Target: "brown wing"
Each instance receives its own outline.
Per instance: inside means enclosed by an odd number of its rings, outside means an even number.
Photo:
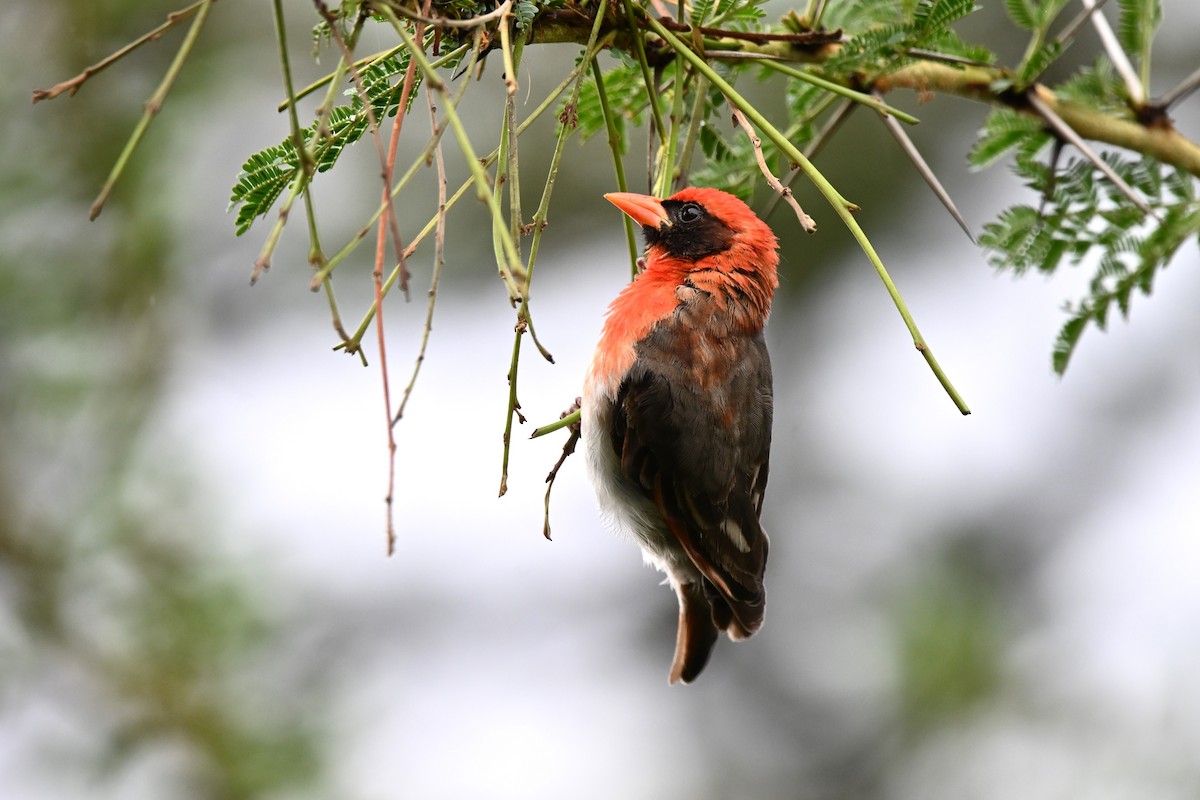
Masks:
[[[724,337],[718,342],[700,340],[689,325],[687,332],[668,322],[660,325],[638,348],[638,361],[620,388],[610,436],[625,475],[652,499],[673,537],[710,584],[703,587],[713,606],[713,621],[737,639],[751,634],[761,625],[765,596],[763,581],[769,541],[758,520],[767,479],[772,415],[771,368],[762,334]]]

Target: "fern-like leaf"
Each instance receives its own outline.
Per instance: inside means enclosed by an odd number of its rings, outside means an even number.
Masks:
[[[1144,61],[1149,55],[1152,42],[1156,31],[1162,20],[1161,0],[1119,0],[1120,13],[1118,23],[1118,33],[1121,44],[1129,52],[1135,54]]]
[[[986,225],[981,240],[994,266],[1020,274],[1032,268],[1052,274],[1065,261],[1077,265],[1092,257],[1094,265],[1086,297],[1067,306],[1069,317],[1055,343],[1052,361],[1055,371],[1061,374],[1066,368],[1082,334],[1088,325],[1105,330],[1114,308],[1127,318],[1135,293],[1149,294],[1158,271],[1167,265],[1184,242],[1200,236],[1200,209],[1195,178],[1149,159],[1135,161],[1107,152],[1101,158],[1154,209],[1158,220],[1150,219],[1086,159],[1076,159],[1053,171],[1020,151],[1029,147],[1028,138],[1018,143],[1014,168],[1037,191],[1050,194],[1041,213],[1025,205],[1004,210],[997,221]],[[1006,125],[1019,132],[1014,122],[991,122],[990,143],[985,154],[991,156],[1008,134]]]
[[[1038,151],[1049,142],[1051,137],[1045,130],[1043,122],[1037,118],[1007,109],[997,109],[990,113],[984,124],[978,140],[968,156],[968,164],[974,168],[983,168],[993,163],[1011,150],[1033,141]]]

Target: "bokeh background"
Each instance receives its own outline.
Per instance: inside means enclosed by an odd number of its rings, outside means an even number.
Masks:
[[[397,554],[385,557],[386,442],[379,370],[337,353],[325,298],[311,293],[302,220],[293,220],[270,273],[252,289],[247,280],[267,227],[235,239],[225,203],[243,157],[286,135],[269,3],[220,3],[177,87],[103,216],[89,224],[87,208],[182,37],[179,30],[88,83],[78,95],[30,107],[29,90],[61,81],[162,20],[167,7],[144,0],[10,0],[0,18],[5,115],[0,230],[0,797],[22,800],[85,798],[1004,798],[1193,798],[1200,794],[1200,270],[1190,244],[1125,321],[1086,334],[1065,379],[1054,378],[1048,360],[1063,301],[1083,291],[1084,271],[1018,280],[996,275],[932,198],[879,123],[859,113],[818,162],[860,214],[939,358],[975,412],[961,418],[918,357],[870,266],[812,191],[800,192],[821,231],[805,238],[784,213],[771,218],[784,241],[781,289],[770,327],[778,408],[766,524],[773,537],[768,624],[750,643],[722,643],[696,686],[668,688],[676,602],[630,545],[602,529],[578,455],[562,470],[552,502],[553,542],[541,538],[543,482],[563,439],[516,440],[507,497],[497,499],[513,313],[493,272],[485,216],[469,201],[455,211],[430,351],[398,437]],[[619,215],[599,197],[614,186],[605,142],[570,143],[534,286],[537,329],[558,362],[550,366],[526,348],[519,395],[531,426],[553,420],[575,397],[607,303],[628,276]],[[914,136],[976,230],[1022,191],[1001,168],[970,174],[963,161],[986,109],[944,97],[922,107],[909,95],[893,99],[923,118]],[[341,246],[378,202],[374,152],[365,140],[352,166],[316,184],[326,246]],[[1200,12],[1186,0],[1166,0],[1153,86],[1163,92],[1194,69]],[[386,319],[393,388],[406,382],[420,335],[431,255],[415,258],[413,301],[389,298]],[[528,110],[571,65],[573,48],[530,48],[521,94]],[[490,148],[500,124],[497,63],[469,94],[472,133]],[[344,315],[353,326],[371,298],[366,247],[335,276]],[[961,28],[1006,55],[1024,48],[995,2]],[[521,142],[531,209],[554,133],[549,119]],[[303,83],[333,68],[306,57],[309,4],[289,3],[294,58]],[[409,233],[433,212],[432,175],[402,214]],[[1198,98],[1178,110],[1180,129],[1200,136]],[[425,142],[419,124],[401,149],[404,164]],[[1070,51],[1073,64],[1096,57],[1088,35]],[[466,175],[456,150],[446,148],[453,176]]]

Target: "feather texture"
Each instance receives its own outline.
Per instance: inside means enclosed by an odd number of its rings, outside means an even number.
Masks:
[[[642,225],[647,237],[646,268],[613,302],[583,388],[582,423],[590,470],[602,508],[640,543],[647,560],[666,573],[680,601],[680,621],[671,681],[691,682],[703,669],[720,630],[737,640],[751,636],[761,626],[765,609],[764,575],[769,541],[759,521],[769,468],[772,415],[772,373],[763,333],[777,279],[776,238],[739,199],[713,189],[688,189],[665,201],[619,194],[614,201]]]

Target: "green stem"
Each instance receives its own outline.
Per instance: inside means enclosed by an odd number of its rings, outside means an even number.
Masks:
[[[513,418],[520,415],[517,392],[518,372],[518,367],[522,337],[525,331],[523,320],[519,311],[509,371],[507,377],[509,386],[508,409],[506,416],[506,423],[503,437],[502,470],[499,492],[499,496],[503,496],[507,491],[507,480]],[[521,304],[521,311],[525,310],[525,300]],[[524,416],[520,419],[524,423]]]
[[[530,438],[537,438],[569,426],[579,422],[581,418],[581,412],[577,410],[557,421],[537,428],[533,431]]]
[[[609,146],[612,153],[616,179],[619,191],[627,192],[627,184],[620,147],[620,136],[615,124],[607,98],[607,94],[604,85],[603,76],[597,61],[593,58],[590,63],[606,128]],[[626,215],[622,214],[630,259],[631,278],[636,276],[637,270],[638,251],[635,231],[632,220]]]
[[[287,106],[293,147],[298,154],[306,152],[296,107],[296,95],[287,42],[285,22],[281,0],[274,0],[273,7],[281,64],[288,99]],[[319,272],[328,260],[321,245],[313,198],[307,180],[302,193],[304,201],[310,244],[308,261]],[[343,326],[331,280],[327,277],[321,282],[329,305],[333,327],[344,341],[347,335]],[[301,158],[301,167],[309,172],[311,178],[312,160]],[[365,367],[367,359],[360,349],[359,355]]]
[[[821,88],[832,93],[842,96],[862,105],[867,106],[881,113],[890,115],[903,122],[910,124],[919,124],[919,119],[905,112],[883,102],[870,94],[862,93],[812,74],[775,61],[761,61],[765,67]]]
[[[730,102],[741,110],[813,183],[845,224],[874,267],[902,318],[913,340],[914,345],[924,358],[937,379],[957,407],[965,415],[971,412],[940,366],[920,332],[902,297],[867,237],[851,214],[858,207],[847,201],[801,153],[743,97],[699,56],[648,14],[646,22],[676,53],[686,59],[713,84],[722,91]]]
[[[576,126],[575,114],[586,72],[580,69],[569,99],[560,118],[556,143],[551,160],[539,205],[532,220],[533,231],[531,239],[530,252],[525,273],[525,296],[528,297],[529,289],[540,244],[548,219],[551,198],[566,141],[570,138]],[[608,0],[600,0],[590,38],[584,52],[585,57],[595,47],[602,21],[606,14]],[[595,59],[587,59],[594,65]],[[586,62],[581,58],[580,66]],[[539,344],[539,349],[547,356]]]
[[[679,159],[679,185],[686,185],[695,147],[698,140],[698,132],[706,116],[704,105],[706,94],[706,86],[702,77],[695,76],[694,96],[685,141]]]
[[[671,195],[676,171],[676,160],[678,156],[679,131],[683,115],[683,98],[686,67],[681,59],[675,59],[676,72],[672,94],[672,104],[670,120],[670,132],[665,156],[661,163],[655,195],[664,198]]]
[[[642,72],[644,84],[646,88],[652,114],[661,145],[666,145],[666,129],[658,101],[658,97],[655,88],[655,82],[646,57],[644,42],[644,35],[637,25],[631,0],[621,0],[624,7],[629,29],[629,35],[633,42],[636,56]]]
[[[325,122],[336,98],[336,87],[348,70],[347,58],[340,58],[335,73],[335,78],[331,83],[324,99],[315,112],[316,122],[312,139],[308,142],[292,140],[297,157],[297,169],[286,196],[281,204],[276,220],[268,234],[253,267],[250,280],[252,286],[259,278],[270,266],[270,261],[289,218],[291,209],[296,199],[306,193],[318,159],[332,144]],[[286,33],[282,25],[282,9],[279,8],[276,23],[279,28],[279,39],[281,52],[286,52]],[[350,36],[351,48],[361,30],[361,20]],[[322,282],[329,273],[323,266],[318,272]],[[317,286],[315,277],[313,287]]]
[[[213,4],[217,0],[208,0],[200,6],[176,55],[159,85],[144,105],[143,114],[114,165],[99,194],[91,207],[89,219],[94,220],[98,217],[146,132],[151,121],[160,111],[184,64],[192,51]]]

